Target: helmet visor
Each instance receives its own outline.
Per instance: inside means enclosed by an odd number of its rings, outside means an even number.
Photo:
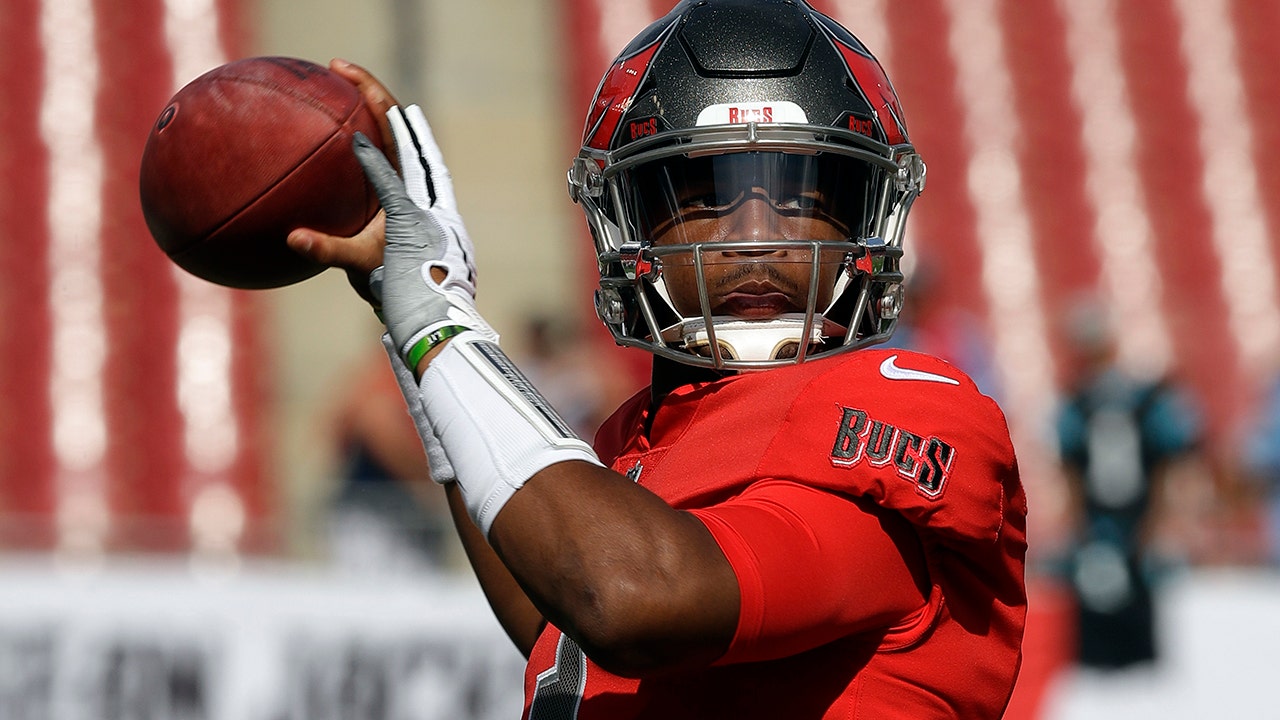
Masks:
[[[632,220],[642,242],[656,246],[708,242],[795,241],[829,241],[865,238],[870,230],[878,194],[873,189],[884,172],[855,157],[829,152],[802,154],[778,152],[739,152],[690,157],[681,155],[646,162],[627,171],[623,183],[636,211]]]

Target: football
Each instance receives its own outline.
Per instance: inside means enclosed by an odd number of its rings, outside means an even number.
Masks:
[[[152,126],[140,164],[140,199],[145,221],[156,243],[176,264],[200,278],[229,287],[251,289],[282,287],[311,277],[325,269],[291,250],[285,242],[290,231],[301,226],[345,237],[359,232],[379,210],[379,202],[352,151],[352,135],[360,130],[381,148],[380,127],[354,85],[322,66],[300,59],[281,57],[255,57],[224,64],[191,81],[173,96]]]

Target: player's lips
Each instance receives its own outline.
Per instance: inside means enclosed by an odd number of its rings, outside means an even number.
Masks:
[[[792,299],[791,294],[771,282],[752,280],[737,285],[727,292],[720,295],[713,304],[713,315],[729,315],[745,318],[759,318],[772,317],[789,312],[797,312],[801,310]]]

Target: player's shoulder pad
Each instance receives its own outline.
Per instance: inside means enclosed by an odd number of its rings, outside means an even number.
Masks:
[[[784,478],[870,499],[902,514],[914,524],[945,539],[995,542],[1012,514],[1025,514],[1025,503],[1008,428],[1002,410],[959,369],[935,357],[903,350],[863,350],[803,365],[777,389],[791,396],[781,431],[773,439],[762,460],[761,476]]]

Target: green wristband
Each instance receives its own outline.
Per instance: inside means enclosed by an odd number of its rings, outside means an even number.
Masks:
[[[411,371],[415,370],[421,359],[447,339],[451,338],[469,329],[463,326],[454,325],[438,328],[430,332],[418,340],[405,355],[406,365]]]

